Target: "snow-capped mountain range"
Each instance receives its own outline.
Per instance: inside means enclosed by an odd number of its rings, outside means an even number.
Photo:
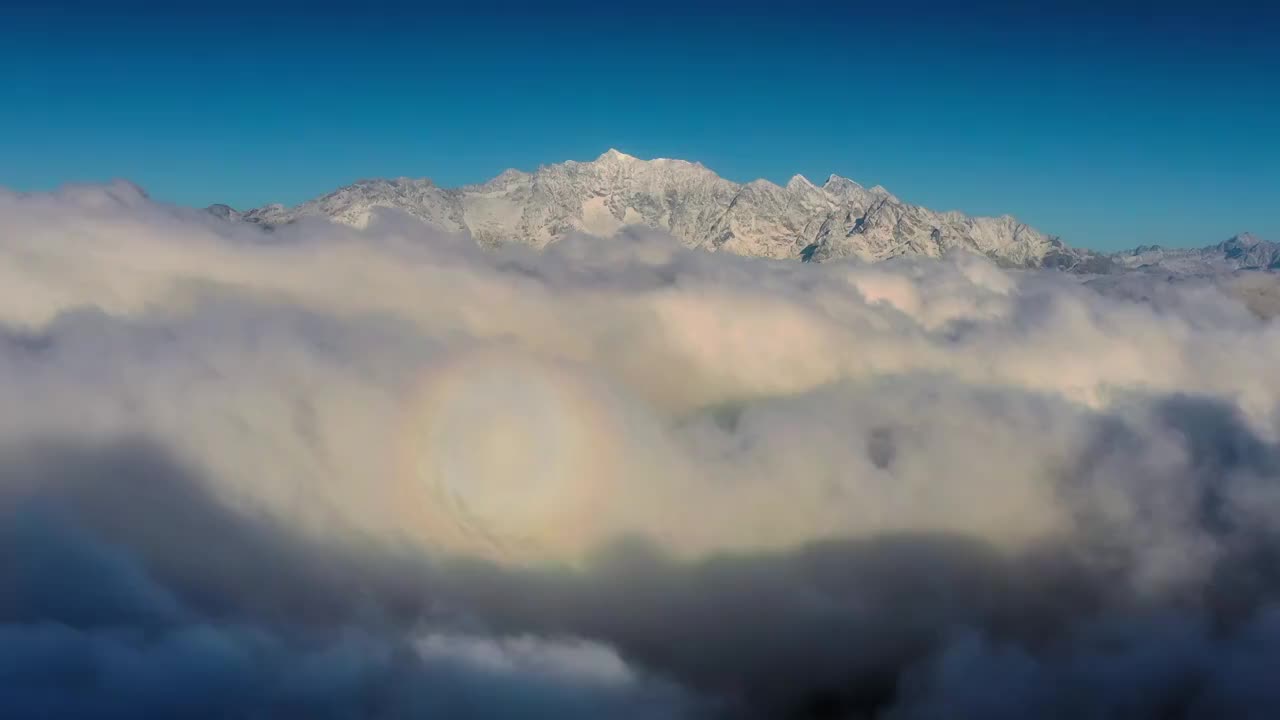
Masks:
[[[668,231],[690,247],[761,257],[817,260],[853,256],[873,261],[906,254],[937,256],[957,246],[985,254],[1003,264],[1037,267],[1052,258],[1071,264],[1089,255],[1065,247],[1061,242],[1009,217],[970,217],[958,212],[940,213],[901,201],[882,187],[866,188],[851,180],[833,175],[819,187],[798,174],[783,187],[761,179],[741,185],[722,178],[700,164],[671,159],[642,160],[612,149],[593,161],[546,165],[531,173],[509,170],[486,183],[450,189],[424,179],[367,179],[291,208],[274,205],[239,213],[223,205],[211,208],[223,216],[275,226],[315,215],[358,227],[367,224],[377,208],[394,208],[451,232],[468,232],[484,246],[516,241],[540,248],[574,231],[607,236],[628,225],[644,225]]]
[[[1242,233],[1220,243],[1202,248],[1164,248],[1157,245],[1141,246],[1132,250],[1114,254],[1113,258],[1123,269],[1156,272],[1169,272],[1183,275],[1200,274],[1212,274],[1225,271],[1246,270],[1265,270],[1280,271],[1280,243],[1266,241],[1247,233]]]
[[[1165,250],[1150,246],[1112,256],[1072,247],[1009,216],[975,218],[956,211],[940,212],[904,202],[879,185],[869,188],[834,174],[819,186],[796,174],[784,187],[762,179],[742,184],[723,179],[703,165],[678,159],[643,160],[611,149],[590,163],[573,161],[543,166],[532,173],[511,169],[484,183],[445,189],[426,179],[366,179],[291,208],[276,204],[242,212],[220,204],[209,210],[225,218],[276,227],[306,217],[319,217],[363,228],[379,208],[395,209],[450,232],[466,232],[482,245],[521,243],[540,248],[575,231],[607,236],[628,225],[643,225],[667,231],[690,247],[750,256],[818,261],[847,257],[876,261],[902,255],[939,256],[956,248],[980,253],[1007,267],[1047,267],[1091,273],[1168,264],[1190,267],[1225,254],[1225,267],[1257,262],[1273,267],[1280,256],[1276,246],[1244,235],[1205,250]]]

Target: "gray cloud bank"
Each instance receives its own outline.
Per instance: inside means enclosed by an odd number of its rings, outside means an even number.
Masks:
[[[361,230],[305,221],[268,232],[152,201],[123,183],[27,196],[0,192],[0,425],[0,703],[6,717],[437,717],[1270,718],[1280,713],[1280,601],[1280,329],[1272,274],[1169,283],[1143,276],[1090,284],[1055,273],[1006,272],[977,257],[816,266],[694,253],[653,232],[627,229],[614,238],[570,238],[542,252],[490,251],[390,213]]]

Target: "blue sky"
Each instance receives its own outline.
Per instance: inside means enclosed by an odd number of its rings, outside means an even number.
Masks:
[[[1039,3],[875,3],[577,2],[432,4],[426,3],[60,2],[0,1],[0,185],[25,190],[120,177],[138,182],[156,198],[189,205],[294,203],[366,176],[427,176],[446,186],[481,181],[507,168],[595,157],[610,146],[641,157],[678,157],[700,161],[729,179],[784,181],[796,172],[819,182],[832,172],[885,187],[912,203],[979,214],[1010,214],[1079,246],[1111,249],[1145,243],[1201,246],[1244,230],[1280,240],[1280,17],[1264,3]]]

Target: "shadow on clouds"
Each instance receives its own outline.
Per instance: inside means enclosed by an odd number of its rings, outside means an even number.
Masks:
[[[1274,493],[1280,452],[1248,431],[1228,406],[1198,398],[1170,397],[1155,404],[1163,424],[1190,437],[1199,507],[1195,529],[1217,540],[1211,582],[1192,588],[1140,588],[1127,582],[1135,561],[1108,534],[1105,518],[1094,519],[1095,532],[1008,552],[961,534],[919,532],[820,542],[791,550],[732,553],[681,562],[639,537],[609,543],[581,567],[506,567],[473,559],[433,558],[388,544],[307,540],[264,517],[236,512],[205,493],[202,481],[161,447],[140,439],[94,444],[50,438],[0,454],[0,701],[9,717],[237,716],[388,717],[441,713],[450,717],[1062,717],[1264,717],[1280,700],[1267,670],[1280,661],[1280,578],[1275,527],[1228,514],[1214,490],[1223,473],[1250,473]],[[1139,442],[1118,419],[1101,423],[1094,464]]]

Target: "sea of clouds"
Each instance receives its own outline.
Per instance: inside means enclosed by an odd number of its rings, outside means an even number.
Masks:
[[[570,237],[539,254],[520,247],[489,251],[389,212],[361,231],[316,220],[269,230],[151,201],[131,184],[0,194],[0,700],[3,717],[580,718],[1276,718],[1280,709],[1280,353],[1280,284],[1272,274],[1174,281],[1138,275],[1091,282],[1056,272],[1008,272],[977,256],[818,266],[693,252],[657,232],[629,228],[613,238]]]

